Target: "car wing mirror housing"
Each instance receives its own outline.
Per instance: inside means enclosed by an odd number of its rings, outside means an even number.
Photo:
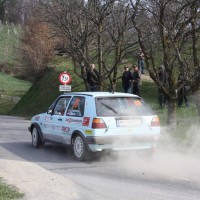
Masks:
[[[47,110],[47,114],[53,115],[51,114],[53,114],[53,110],[52,109],[48,109],[50,110]]]

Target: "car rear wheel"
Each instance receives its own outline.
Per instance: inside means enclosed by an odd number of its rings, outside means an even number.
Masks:
[[[73,144],[73,153],[76,159],[80,161],[83,161],[89,159],[90,154],[87,149],[85,142],[81,135],[77,135],[74,137]]]
[[[41,146],[42,142],[39,132],[38,128],[34,126],[32,129],[31,134],[32,132],[32,144],[34,148],[39,148]]]

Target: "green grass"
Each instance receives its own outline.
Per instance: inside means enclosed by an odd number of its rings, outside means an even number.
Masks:
[[[23,80],[18,79],[6,74],[0,72],[0,114],[4,115],[9,113],[8,112],[15,106],[16,103],[14,102],[12,97],[22,97],[28,90],[31,86],[31,83]]]
[[[2,25],[1,23],[0,34],[0,63],[4,63],[15,64],[16,62],[16,48],[18,47],[19,43],[19,38],[21,30],[22,29],[18,26],[10,25]]]
[[[31,84],[30,82],[18,79],[4,73],[1,73],[0,71],[0,93],[4,95],[17,96],[21,97],[22,96],[26,93],[29,88],[30,88]]]
[[[19,192],[16,188],[10,185],[8,185],[5,183],[4,182],[1,177],[0,180],[0,200],[9,200],[20,199],[25,196],[24,195],[24,194]]]
[[[2,99],[0,99],[0,115],[7,115],[10,111],[13,107],[14,109],[15,103],[16,102],[9,101]]]

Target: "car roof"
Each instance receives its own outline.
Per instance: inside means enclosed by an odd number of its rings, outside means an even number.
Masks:
[[[103,96],[110,97],[116,97],[114,96],[121,97],[133,97],[140,98],[139,96],[132,94],[128,93],[116,92],[68,92],[70,93],[65,93],[59,96],[74,95],[83,95],[87,96],[100,97],[105,97]]]

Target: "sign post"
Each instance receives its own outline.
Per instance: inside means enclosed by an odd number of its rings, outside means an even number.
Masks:
[[[59,76],[59,80],[62,85],[59,86],[59,91],[65,91],[63,92],[70,91],[71,91],[71,85],[67,85],[71,82],[72,79],[70,74],[66,72],[62,72]]]

